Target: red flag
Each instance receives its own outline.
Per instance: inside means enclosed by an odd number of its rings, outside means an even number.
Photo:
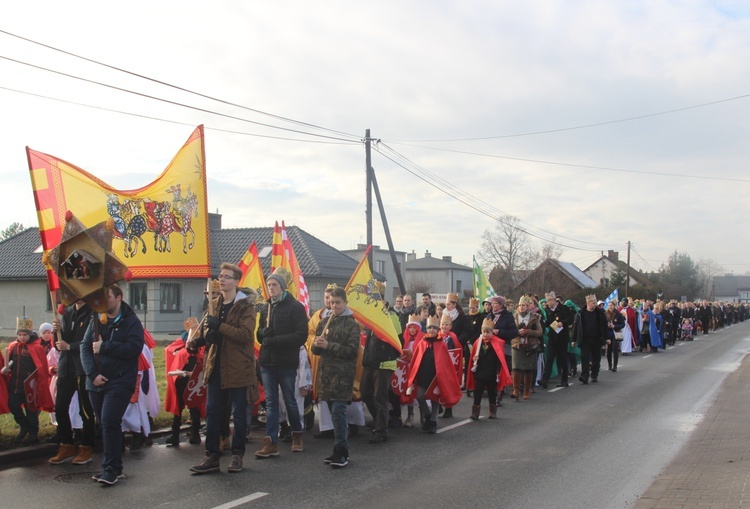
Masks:
[[[305,307],[306,312],[309,317],[310,310],[310,303],[308,289],[302,272],[300,268],[290,240],[285,227],[284,221],[282,220],[281,232],[282,236],[284,250],[290,266],[292,275],[297,291],[297,295],[295,296]]]
[[[203,373],[203,362],[198,362],[193,371],[183,394],[183,400],[187,408],[199,408],[204,409],[206,404],[207,390],[204,380]]]

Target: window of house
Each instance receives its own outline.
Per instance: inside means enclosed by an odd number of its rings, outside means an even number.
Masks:
[[[181,312],[181,285],[177,283],[160,283],[160,311],[165,312]]]
[[[385,272],[385,261],[381,260],[377,260],[376,263],[376,271],[380,273],[380,274],[384,274]]]
[[[130,283],[129,288],[129,293],[130,293],[128,302],[132,309],[139,311],[147,311],[147,283]]]
[[[454,293],[460,294],[462,291],[462,281],[460,280],[456,280],[456,292]]]

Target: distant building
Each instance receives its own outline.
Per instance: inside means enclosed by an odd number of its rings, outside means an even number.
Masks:
[[[517,298],[526,293],[533,293],[542,297],[547,291],[555,291],[558,296],[567,297],[575,294],[586,288],[594,288],[599,285],[582,271],[573,263],[550,259],[547,259],[531,272],[512,292],[512,296]]]
[[[715,276],[713,279],[713,287],[711,296],[711,300],[727,302],[739,302],[750,303],[750,276],[744,276],[726,275],[724,276]]]
[[[42,251],[38,228],[30,228],[0,243],[0,336],[9,337],[15,335],[16,316],[25,315],[33,319],[35,327],[46,321],[51,322],[53,317],[51,301],[47,286],[45,271],[41,261]],[[153,278],[149,279],[134,279],[130,283],[122,282],[125,300],[131,305],[147,329],[153,332],[180,332],[187,317],[202,315],[206,279]],[[297,227],[289,226],[287,231],[309,290],[311,311],[321,308],[323,289],[331,282],[345,286],[358,264],[355,260]],[[217,278],[221,262],[238,263],[253,240],[257,244],[262,268],[266,276],[270,271],[271,250],[273,227],[221,229],[221,215],[210,213],[212,275]]]
[[[619,253],[610,249],[607,255],[602,256],[582,271],[598,284],[598,286],[610,286],[610,281],[613,274],[620,270],[627,275],[627,263],[623,261],[619,260]],[[648,278],[638,271],[631,267],[629,273],[629,288],[637,285],[648,286]]]
[[[460,298],[471,296],[473,292],[473,268],[452,262],[452,256],[444,256],[440,258],[434,258],[428,250],[423,258],[417,258],[413,251],[407,255],[407,260],[404,265],[407,290],[416,293],[430,292],[443,293],[453,292],[458,294]]]

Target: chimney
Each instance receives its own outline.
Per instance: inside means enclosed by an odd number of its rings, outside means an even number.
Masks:
[[[417,256],[414,250],[413,249],[411,253],[407,253],[407,262],[410,261],[416,260]]]
[[[431,258],[432,255],[431,254],[429,251],[426,251],[425,254],[425,258]]]
[[[209,230],[222,230],[222,215],[218,213],[208,213],[209,219]]]
[[[364,251],[367,247],[367,245],[365,244],[358,243],[357,246],[357,250]]]
[[[608,258],[609,258],[616,263],[618,262],[619,254],[619,252],[612,250],[608,250]]]
[[[442,260],[448,262],[452,262],[452,256],[444,256],[443,255]]]

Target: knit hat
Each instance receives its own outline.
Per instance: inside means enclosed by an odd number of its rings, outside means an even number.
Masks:
[[[30,336],[33,331],[33,324],[32,320],[26,317],[17,317],[17,332],[27,332]]]
[[[490,302],[496,302],[502,306],[505,306],[506,299],[502,296],[495,296],[490,299]]]
[[[281,275],[276,273],[272,273],[274,274],[270,274],[267,278],[267,281],[273,280],[278,282],[282,290],[282,291],[286,291],[287,287],[287,284],[285,278]]]
[[[47,331],[53,331],[53,327],[51,323],[45,322],[40,325],[39,330],[39,335],[40,335]]]

